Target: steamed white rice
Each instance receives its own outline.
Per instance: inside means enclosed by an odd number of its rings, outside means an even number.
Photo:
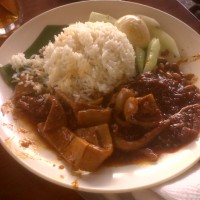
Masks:
[[[98,97],[99,95],[108,93],[114,89],[118,85],[134,76],[135,76],[135,53],[133,47],[128,40],[125,34],[119,31],[116,27],[109,23],[99,22],[88,22],[84,23],[79,23],[73,24],[63,30],[59,35],[55,37],[55,43],[50,42],[42,51],[43,57],[34,56],[32,59],[25,59],[24,54],[19,54],[12,57],[11,63],[14,69],[17,69],[23,66],[28,66],[31,70],[28,72],[30,76],[30,71],[35,69],[34,74],[43,78],[43,84],[51,88],[59,89],[68,95],[75,98],[78,97],[85,99],[90,99]],[[34,84],[30,79],[29,80],[30,84]],[[36,89],[40,87],[37,85]]]

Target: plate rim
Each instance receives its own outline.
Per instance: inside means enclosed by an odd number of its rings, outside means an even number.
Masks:
[[[102,193],[115,193],[128,192],[139,189],[143,189],[148,188],[167,181],[173,179],[173,178],[178,176],[183,173],[195,164],[195,163],[199,161],[197,159],[196,161],[192,163],[186,168],[180,172],[175,174],[175,175],[170,177],[167,179],[163,180],[158,183],[153,183],[150,185],[137,188],[131,188],[119,190],[114,189],[110,190],[101,190],[97,188],[89,189],[86,187],[82,187],[78,188],[78,191],[83,191],[97,193],[95,192]],[[67,187],[73,189],[72,185],[66,185],[62,183],[60,183],[57,179],[56,181],[52,179],[50,181],[49,177],[45,176],[42,174],[34,170],[27,165],[19,158],[14,155],[1,139],[1,133],[0,135],[0,143],[7,152],[21,165],[25,168],[33,173],[38,176],[46,180],[61,186]],[[81,4],[92,3],[92,4],[95,2],[100,3],[98,2],[104,3],[108,1],[103,1],[99,0],[101,1],[84,1],[71,3],[54,8],[44,12],[34,17],[30,20],[25,23],[17,30],[15,32],[21,31],[21,30],[24,26],[26,29],[27,24],[31,24],[33,21],[38,19],[42,16],[52,12],[52,11],[56,11],[64,7],[68,7],[71,5]],[[114,0],[109,0],[109,2],[125,3],[132,4],[136,4],[143,7],[147,7],[151,9],[153,9],[166,14],[169,16],[174,18],[185,25],[186,26],[192,30],[189,31],[192,31],[199,35],[197,32],[184,22],[170,14],[156,8],[146,5],[139,3],[124,1]],[[3,48],[9,43],[10,39],[15,37],[15,33],[13,33],[2,45],[1,47]],[[2,132],[2,128],[1,126],[1,130]]]

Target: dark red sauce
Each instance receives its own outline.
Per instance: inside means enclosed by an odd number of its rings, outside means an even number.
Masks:
[[[157,69],[151,72],[147,72],[137,76],[128,82],[120,86],[112,93],[104,97],[103,96],[102,104],[95,107],[108,108],[112,109],[112,117],[109,123],[110,132],[113,138],[116,136],[128,142],[138,141],[158,126],[162,126],[162,122],[169,120],[168,125],[152,140],[141,148],[129,151],[123,151],[117,148],[114,142],[114,150],[112,155],[105,161],[105,165],[123,165],[133,163],[139,163],[152,162],[156,161],[161,153],[166,152],[174,152],[193,141],[199,136],[200,125],[200,93],[198,88],[193,83],[194,75],[190,74],[186,75],[179,71],[179,66],[176,64],[169,64],[165,59],[161,59],[158,63]],[[150,119],[159,121],[157,125],[149,126],[138,124],[124,123],[125,117],[121,114],[117,113],[117,117],[123,122],[121,123],[117,122],[115,106],[113,104],[113,97],[119,92],[121,88],[126,88],[135,91],[135,98],[139,99],[147,95],[152,95],[156,101],[151,105],[156,104],[155,111],[151,117],[151,113],[140,113],[135,115],[137,121],[142,119],[145,124],[148,124]],[[15,98],[16,108],[25,111],[32,124],[34,124],[37,130],[37,124],[43,122],[50,111],[50,102],[41,96],[34,97],[35,94],[30,94],[33,96],[25,96]],[[67,124],[72,131],[76,131],[79,127],[76,120],[72,109],[61,102],[68,120]],[[83,104],[76,106],[76,109],[81,106],[81,110],[85,110]],[[150,105],[147,109],[151,109]]]

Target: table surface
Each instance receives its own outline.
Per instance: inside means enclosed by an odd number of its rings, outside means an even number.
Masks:
[[[0,200],[7,200],[12,199],[19,200],[17,199],[24,200],[28,199],[31,200],[39,199],[48,200],[83,200],[81,196],[75,191],[58,186],[48,182],[34,175],[30,172],[25,169],[14,160],[0,145]],[[132,2],[136,2],[144,4],[160,9],[169,13],[180,19],[186,23],[194,29],[200,34],[200,22],[185,8],[176,0],[138,0],[132,0]],[[55,7],[63,5],[75,1],[65,0],[20,0],[23,2],[24,14],[23,24],[35,16],[39,14]],[[0,47],[2,44],[6,38],[0,38]]]

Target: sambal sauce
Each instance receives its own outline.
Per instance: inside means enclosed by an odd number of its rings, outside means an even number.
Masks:
[[[153,71],[140,74],[133,78],[128,82],[122,85],[109,94],[93,101],[88,101],[77,99],[75,100],[70,98],[60,91],[56,90],[49,94],[45,92],[39,95],[32,90],[23,88],[23,85],[16,87],[15,94],[13,100],[16,108],[26,112],[29,118],[35,118],[38,132],[44,140],[52,146],[66,161],[74,170],[96,171],[101,165],[124,165],[132,163],[156,161],[161,153],[166,152],[174,152],[198,138],[200,127],[200,94],[199,90],[194,84],[194,75],[181,73],[177,64],[170,64],[163,58],[158,61],[157,68]]]

